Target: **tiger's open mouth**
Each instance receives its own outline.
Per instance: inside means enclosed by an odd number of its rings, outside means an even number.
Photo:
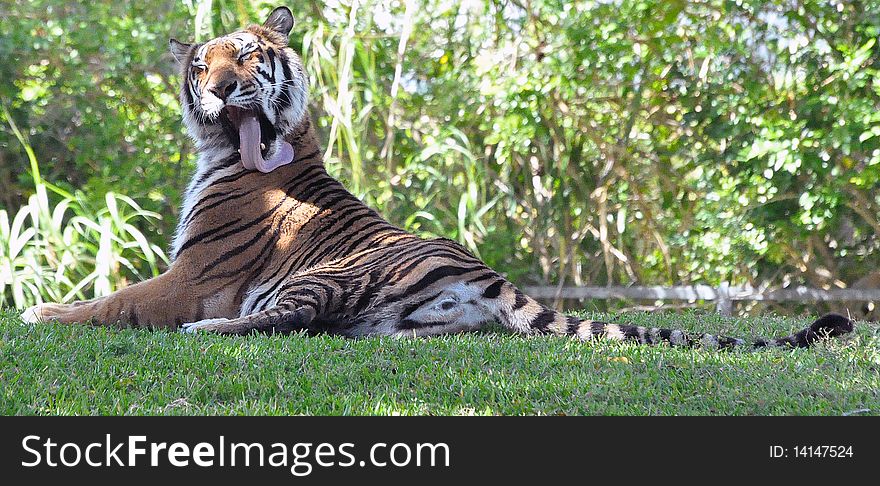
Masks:
[[[276,144],[277,134],[274,128],[262,110],[245,108],[227,105],[220,112],[219,120],[224,131],[234,146],[239,149],[242,163],[246,168],[263,172],[270,172],[276,168],[292,161],[293,157],[293,150],[289,143],[283,140]]]

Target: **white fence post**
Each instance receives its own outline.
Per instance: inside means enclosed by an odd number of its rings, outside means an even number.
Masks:
[[[731,316],[733,313],[733,301],[731,300],[729,283],[725,281],[721,283],[717,290],[716,311],[719,314],[725,316]]]

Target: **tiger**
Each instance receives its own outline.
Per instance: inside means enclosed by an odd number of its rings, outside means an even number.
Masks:
[[[253,333],[324,333],[348,336],[427,336],[474,331],[494,322],[521,335],[559,335],[586,341],[602,338],[652,345],[704,346],[722,349],[743,345],[808,347],[824,336],[840,336],[853,330],[853,321],[839,314],[827,314],[796,334],[774,339],[745,339],[584,319],[555,311],[527,295],[456,242],[447,238],[424,239],[393,225],[351,193],[325,170],[321,147],[308,110],[308,79],[301,59],[288,44],[295,17],[287,7],[277,7],[264,22],[202,43],[185,43],[171,38],[170,51],[180,66],[182,119],[198,153],[196,170],[185,191],[167,271],[154,278],[121,289],[107,296],[70,304],[40,304],[26,310],[21,317],[28,322],[73,323],[242,335]]]

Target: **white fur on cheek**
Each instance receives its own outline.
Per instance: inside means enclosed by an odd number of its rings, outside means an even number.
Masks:
[[[206,90],[202,92],[201,101],[201,106],[206,115],[212,118],[217,116],[225,104],[222,100],[209,91]]]

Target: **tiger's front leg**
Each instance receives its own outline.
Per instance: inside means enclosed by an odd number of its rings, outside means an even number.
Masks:
[[[309,295],[299,295],[295,288],[278,297],[275,305],[267,309],[236,318],[210,318],[184,323],[179,331],[188,333],[203,332],[211,332],[230,335],[245,335],[255,331],[269,333],[286,333],[309,330],[312,323],[319,314],[334,310],[331,305],[339,303],[333,299],[325,300],[326,295],[313,292]]]
[[[285,305],[281,305],[252,314],[234,319],[216,318],[184,323],[179,331],[188,333],[203,332],[212,332],[230,335],[245,335],[255,331],[269,333],[287,333],[308,330],[314,316],[314,310],[308,307],[301,307],[291,308]]]
[[[345,301],[340,297],[347,292],[340,280],[328,278],[342,271],[338,268],[319,267],[290,277],[276,285],[268,284],[264,287],[258,287],[250,292],[260,294],[261,290],[274,289],[277,295],[274,299],[274,303],[261,310],[245,305],[243,312],[251,312],[235,318],[210,318],[184,323],[180,331],[189,333],[206,332],[233,335],[245,335],[253,332],[278,333],[287,333],[314,329],[314,322],[328,316],[337,315],[351,308],[350,302]],[[350,294],[357,294],[358,282],[348,282],[344,285],[348,288]]]
[[[69,304],[41,304],[27,309],[21,316],[25,322],[55,322],[68,324],[79,323],[102,326],[164,328],[175,329],[185,322],[202,319],[207,316],[204,301],[206,296],[200,296],[193,287],[175,276],[175,272],[170,271],[157,277],[122,289],[107,296]],[[223,315],[222,309],[214,309],[210,314],[218,315]]]

